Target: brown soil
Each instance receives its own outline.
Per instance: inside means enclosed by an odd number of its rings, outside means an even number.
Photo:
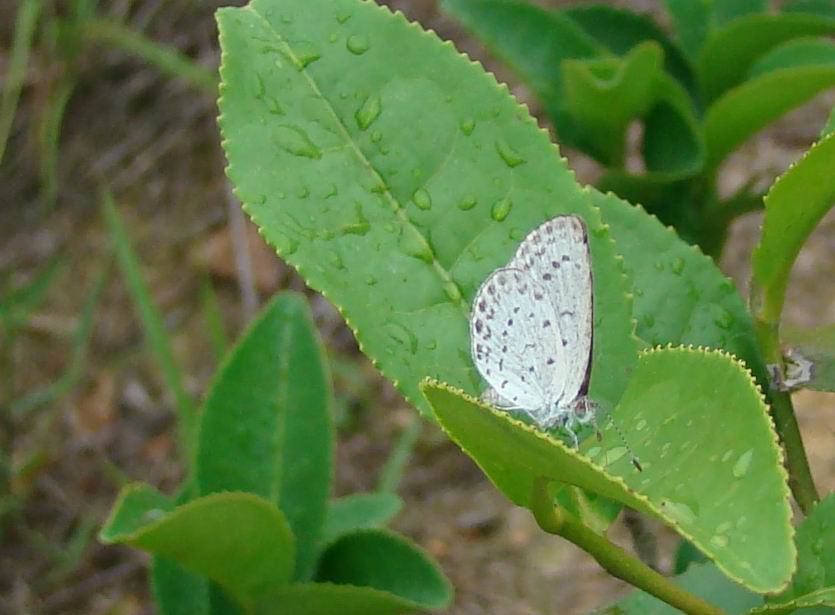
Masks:
[[[59,277],[12,347],[13,386],[0,397],[2,405],[57,378],[65,369],[78,314],[98,274],[113,259],[109,239],[97,209],[99,186],[106,183],[118,198],[148,282],[173,334],[175,353],[188,375],[187,388],[200,396],[215,368],[199,299],[202,280],[209,278],[216,287],[229,333],[239,332],[257,304],[279,289],[305,287],[250,230],[235,232],[235,203],[230,206],[216,130],[214,101],[179,80],[166,78],[124,53],[100,47],[82,55],[67,67],[43,39],[38,41],[0,176],[0,275],[17,284],[29,279],[53,257],[62,261]],[[139,479],[171,492],[181,475],[173,429],[173,402],[143,342],[141,328],[124,284],[115,269],[110,274],[97,314],[91,347],[76,387],[50,404],[4,422],[1,446],[11,446],[17,474],[11,499],[4,497],[0,549],[0,613],[153,613],[147,585],[147,558],[131,549],[100,546],[94,537],[122,483]],[[503,499],[473,464],[433,426],[425,427],[400,488],[407,505],[393,526],[413,538],[437,558],[457,589],[453,614],[584,613],[629,592],[574,546],[539,532],[529,514]],[[412,411],[357,351],[351,335],[327,301],[308,292],[316,319],[330,352],[355,370],[361,386],[337,388],[345,407],[338,453],[337,490],[339,494],[372,488],[392,443],[409,422]],[[121,17],[153,39],[174,45],[209,67],[217,64],[214,2],[145,2],[103,2],[101,13]],[[766,183],[800,155],[816,135],[834,98],[822,97],[755,139],[730,161],[723,180],[731,187],[754,173]],[[805,249],[794,272],[786,318],[802,326],[835,321],[835,217],[829,216]],[[835,489],[835,395],[797,393],[797,409],[820,490]],[[65,75],[77,75],[60,136],[57,173],[58,197],[53,207],[43,200],[38,177],[42,152],[37,129]],[[434,0],[389,2],[483,62],[538,114],[538,107],[530,92],[437,9]],[[745,289],[749,256],[759,227],[756,213],[736,223],[721,266]],[[0,66],[6,65],[15,6],[0,4]],[[661,568],[669,569],[673,538],[666,529],[651,525],[662,546]],[[587,158],[566,151],[581,180],[589,181],[597,171]],[[234,262],[249,244],[253,287],[246,284]],[[620,521],[613,529],[614,540],[629,547],[628,534]]]

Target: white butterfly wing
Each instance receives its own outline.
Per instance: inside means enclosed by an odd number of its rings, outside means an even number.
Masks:
[[[558,318],[560,337],[557,342],[565,349],[564,360],[556,366],[559,372],[552,389],[547,392],[551,399],[566,405],[587,393],[590,378],[593,337],[593,289],[591,264],[587,231],[584,223],[578,216],[567,215],[556,217],[544,223],[527,235],[508,266],[525,271],[545,289]]]
[[[517,407],[534,411],[544,409],[548,403],[548,393],[559,386],[559,372],[553,368],[564,363],[564,349],[561,343],[557,316],[544,287],[522,270],[506,268],[495,270],[477,291],[470,322],[471,350],[476,368],[500,398]]]

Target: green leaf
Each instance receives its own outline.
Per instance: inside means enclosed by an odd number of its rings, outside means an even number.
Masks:
[[[835,4],[830,0],[791,0],[783,5],[781,9],[784,12],[806,13],[835,18]]]
[[[781,340],[785,345],[789,346],[792,353],[812,362],[813,366],[810,381],[801,385],[802,387],[820,391],[835,392],[835,325],[831,324],[807,329],[795,328],[783,328],[781,334]]]
[[[624,59],[565,60],[563,66],[566,106],[575,121],[583,126],[597,158],[615,166],[621,166],[623,161],[626,131],[631,120],[646,113],[654,100],[654,84],[661,74],[663,63],[663,50],[656,42],[649,41],[636,46]]]
[[[285,584],[290,580],[293,570],[294,551],[293,538],[284,517],[275,505],[254,495],[245,493],[222,493],[199,498],[173,509],[169,499],[145,485],[132,485],[122,491],[111,515],[100,534],[100,538],[105,544],[126,543],[177,563],[215,581],[245,606],[271,588]]]
[[[399,497],[392,493],[361,493],[338,498],[330,506],[322,534],[322,543],[327,544],[332,542],[346,534],[360,529],[375,528],[385,526],[402,509],[403,503]]]
[[[318,580],[323,582],[365,587],[389,593],[422,609],[440,609],[450,604],[452,597],[452,589],[440,570],[418,547],[401,537],[385,530],[368,529],[355,532],[344,536],[329,547],[324,553],[319,565]]]
[[[767,12],[766,0],[720,0],[712,2],[711,7],[711,19],[714,26],[722,26],[727,24],[738,18],[748,15]]]
[[[643,154],[648,176],[669,182],[697,174],[703,167],[706,155],[704,137],[691,100],[677,83],[665,75],[661,75],[656,80],[654,87],[654,104],[644,118],[644,127]]]
[[[798,527],[796,539],[798,554],[797,570],[789,588],[778,596],[772,598],[769,602],[779,604],[800,598],[821,590],[829,590],[829,600],[835,600],[835,534],[832,530],[835,517],[835,493],[831,493],[814,507],[809,515]]]
[[[528,3],[511,0],[444,0],[443,7],[473,33],[480,38],[491,52],[512,67],[533,89],[554,123],[561,143],[589,151],[590,146],[587,137],[575,122],[566,108],[562,69],[563,60],[609,56],[605,47],[588,34],[573,18],[555,11],[549,11]]]
[[[3,280],[2,296],[0,296],[0,319],[8,329],[16,329],[28,320],[30,315],[46,298],[48,292],[52,287],[63,267],[64,260],[58,256],[48,262],[37,271],[32,279],[19,286],[12,286],[10,278]]]
[[[831,608],[825,607],[835,607],[835,587],[829,587],[796,598],[788,602],[784,603],[767,604],[761,607],[750,610],[751,615],[786,615],[807,609],[814,609],[819,613],[823,614],[831,612]]]
[[[620,56],[625,55],[636,46],[646,41],[654,41],[661,45],[664,53],[666,68],[688,91],[695,87],[693,74],[688,61],[676,44],[671,41],[663,30],[646,14],[636,13],[605,4],[585,4],[566,8],[561,12],[576,22],[589,34],[613,53]]]
[[[334,433],[331,419],[332,397],[323,351],[304,297],[292,292],[276,296],[250,327],[218,373],[206,399],[201,426],[197,465],[197,480],[201,494],[232,490],[255,493],[279,505],[293,531],[297,547],[296,579],[308,579],[312,573],[330,495]]]
[[[676,584],[682,588],[714,605],[731,615],[744,613],[754,607],[762,604],[762,597],[751,592],[730,580],[713,564],[697,564],[692,566],[683,574],[675,577]],[[599,612],[599,615],[679,615],[681,611],[642,591],[636,591]]]
[[[762,226],[761,238],[752,255],[753,276],[757,288],[761,289],[762,296],[757,299],[762,307],[764,320],[778,324],[785,297],[785,292],[792,266],[801,248],[818,223],[835,202],[835,174],[831,173],[835,160],[835,134],[831,134],[811,147],[804,157],[788,169],[772,186],[765,198],[766,211]]]
[[[440,378],[476,395],[483,386],[471,362],[468,328],[469,304],[479,285],[493,269],[505,265],[526,233],[559,213],[576,213],[585,219],[590,233],[596,300],[594,394],[613,405],[625,386],[636,352],[626,287],[612,241],[545,132],[488,74],[436,38],[375,4],[328,0],[258,0],[247,8],[221,10],[219,16],[224,57],[221,125],[230,164],[229,173],[247,210],[280,255],[339,307],[364,350],[382,371],[425,414],[429,410],[417,387],[425,376]],[[274,96],[285,115],[270,113]],[[320,56],[300,68],[315,48]]]
[[[578,452],[504,413],[492,409],[443,385],[428,383],[423,388],[443,429],[477,462],[494,484],[517,505],[528,506],[534,481],[540,477],[574,485],[658,517],[694,543],[728,575],[756,592],[774,591],[783,588],[793,572],[795,550],[792,542],[791,511],[782,458],[762,395],[743,366],[727,354],[685,348],[667,348],[642,354],[628,387],[612,416],[644,468],[637,472],[614,429],[604,429],[602,443],[589,439]]]
[[[770,52],[761,57],[751,68],[748,79],[754,79],[776,70],[800,66],[835,64],[835,43],[829,40],[821,38],[806,38],[791,41],[775,48]]]
[[[710,29],[710,0],[665,0],[665,5],[672,19],[678,38],[678,43],[691,61],[695,61],[701,51]]]
[[[142,275],[140,261],[131,244],[129,236],[118,208],[112,197],[107,191],[101,195],[101,210],[116,251],[116,259],[140,318],[151,351],[158,364],[168,388],[173,395],[176,403],[180,441],[187,460],[192,460],[198,422],[199,418],[193,401],[184,386],[182,372],[174,356],[171,341],[166,330],[164,319],[154,302],[149,289]]]
[[[400,615],[405,612],[411,612],[416,609],[424,609],[428,607],[377,589],[347,585],[339,585],[328,583],[317,583],[313,584],[294,584],[280,588],[270,594],[269,598],[256,605],[253,612],[257,615],[283,615],[288,612],[297,615],[332,615],[337,612],[341,615]]]
[[[209,586],[205,577],[187,570],[175,562],[159,557],[154,557],[151,569],[151,582],[155,605],[161,615],[209,615]]]
[[[650,345],[673,344],[691,345],[722,349],[743,360],[761,383],[767,382],[764,364],[757,345],[752,319],[744,301],[730,280],[718,269],[713,260],[702,254],[698,248],[685,243],[670,229],[665,227],[654,217],[612,195],[591,191],[593,202],[602,211],[624,260],[624,267],[631,281],[634,296],[633,310],[638,336]]]
[[[746,16],[735,20],[727,26],[711,34],[700,54],[697,66],[701,84],[708,102],[713,100],[729,89],[741,83],[756,60],[771,49],[794,38],[835,33],[835,20],[804,14],[791,14],[771,15],[759,14]]]
[[[819,93],[835,86],[835,65],[811,65],[777,70],[745,83],[729,91],[714,103],[707,111],[704,122],[705,135],[708,152],[708,169],[715,169],[736,148],[755,133],[793,108],[806,102]]]
[[[14,35],[10,53],[7,57],[3,91],[0,100],[0,163],[2,161],[16,111],[20,93],[26,76],[26,68],[43,3],[39,0],[22,0],[18,6],[15,18]]]

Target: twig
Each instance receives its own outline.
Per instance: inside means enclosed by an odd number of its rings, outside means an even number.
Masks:
[[[636,558],[584,525],[561,508],[555,506],[548,489],[549,479],[539,478],[534,481],[531,502],[531,509],[540,528],[549,533],[559,535],[573,543],[591,555],[609,573],[677,608],[686,613],[696,615],[727,615],[727,613],[683,589]]]

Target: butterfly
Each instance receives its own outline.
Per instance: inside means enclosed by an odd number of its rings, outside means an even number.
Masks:
[[[596,404],[587,396],[590,382],[593,344],[593,281],[587,229],[582,219],[574,215],[560,215],[542,224],[527,235],[508,264],[490,274],[476,293],[470,319],[471,351],[476,368],[489,386],[482,399],[501,409],[524,412],[543,429],[562,427],[572,438],[576,448],[579,444],[575,428],[595,421]]]

